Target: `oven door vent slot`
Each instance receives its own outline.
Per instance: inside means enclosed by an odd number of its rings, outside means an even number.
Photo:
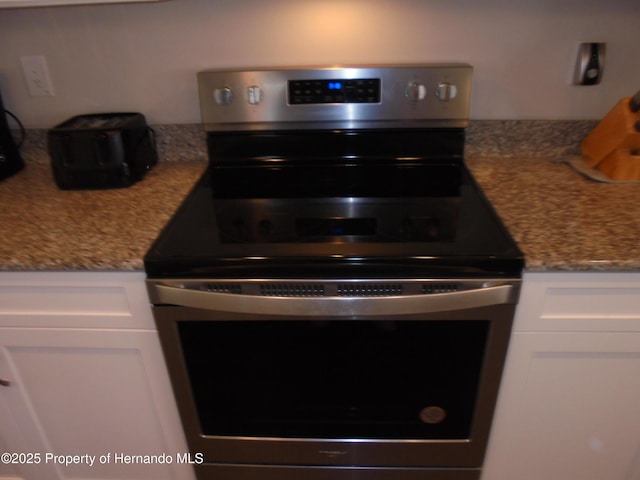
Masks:
[[[242,286],[237,284],[219,283],[207,283],[205,287],[207,291],[216,293],[235,294],[242,294]]]
[[[430,283],[428,284],[423,284],[422,289],[423,294],[432,294],[453,293],[459,291],[459,285],[456,283]]]
[[[340,296],[356,297],[371,296],[398,296],[403,294],[403,285],[399,284],[361,283],[356,284],[337,284],[337,295]]]
[[[325,292],[324,284],[312,283],[272,283],[268,284],[260,284],[260,294],[263,296],[290,297],[309,297],[324,296]]]

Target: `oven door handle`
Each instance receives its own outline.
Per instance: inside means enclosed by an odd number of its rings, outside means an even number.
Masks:
[[[490,286],[473,290],[436,294],[424,294],[403,296],[363,297],[285,297],[246,295],[204,291],[158,284],[152,284],[149,291],[152,303],[174,305],[221,312],[262,315],[275,315],[312,317],[343,316],[374,316],[407,315],[449,311],[515,303],[515,289],[513,285]]]

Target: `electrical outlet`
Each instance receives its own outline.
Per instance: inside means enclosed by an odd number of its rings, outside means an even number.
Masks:
[[[39,55],[35,55],[33,56],[21,56],[20,59],[25,78],[30,96],[53,96],[55,95],[48,69],[45,56]]]
[[[606,46],[604,42],[598,43],[584,42],[579,44],[576,65],[574,71],[573,84],[578,85],[596,85],[600,83],[603,76]]]

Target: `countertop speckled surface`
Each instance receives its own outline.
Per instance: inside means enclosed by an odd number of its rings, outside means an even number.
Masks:
[[[0,223],[3,233],[0,237],[0,270],[143,270],[142,258],[164,225],[205,169],[206,161],[189,162],[162,162],[155,166],[143,180],[128,188],[86,191],[79,190],[67,191],[59,190],[54,182],[50,167],[46,164],[28,164],[24,170],[0,183]]]
[[[616,184],[595,182],[579,174],[568,165],[546,158],[525,159],[472,157],[466,160],[469,168],[518,244],[525,254],[527,270],[543,271],[564,270],[582,271],[587,270],[605,271],[640,270],[640,184]]]
[[[599,183],[583,177],[566,164],[553,162],[569,152],[592,122],[537,123],[535,132],[531,132],[531,124],[486,122],[471,127],[468,137],[467,164],[526,256],[526,269],[536,271],[621,271],[640,270],[640,184],[617,184]],[[83,191],[60,191],[54,183],[41,135],[37,135],[24,155],[28,165],[22,172],[0,183],[0,223],[3,233],[0,237],[0,271],[44,270],[143,270],[142,258],[152,242],[207,166],[201,128],[189,126],[173,132],[171,126],[160,131],[158,148],[161,160],[143,180],[126,189]],[[561,149],[557,144],[542,148],[529,140],[532,135],[550,141],[546,131],[557,132],[562,125]],[[518,133],[506,143],[504,130]],[[527,144],[525,150],[512,147]],[[175,155],[174,145],[183,154]],[[185,137],[190,147],[185,150]]]

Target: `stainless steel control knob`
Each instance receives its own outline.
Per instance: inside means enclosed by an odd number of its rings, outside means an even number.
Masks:
[[[218,105],[229,105],[233,100],[233,93],[230,87],[223,87],[214,89],[213,95],[215,100]]]
[[[247,88],[247,100],[249,104],[253,105],[257,105],[262,102],[263,96],[263,91],[261,87],[256,85],[252,85]]]
[[[449,101],[457,97],[457,86],[446,82],[442,82],[437,86],[435,93],[438,98],[442,101]]]
[[[410,101],[414,102],[418,102],[423,100],[426,98],[427,90],[424,84],[418,83],[413,82],[409,83],[405,90],[405,95]]]

